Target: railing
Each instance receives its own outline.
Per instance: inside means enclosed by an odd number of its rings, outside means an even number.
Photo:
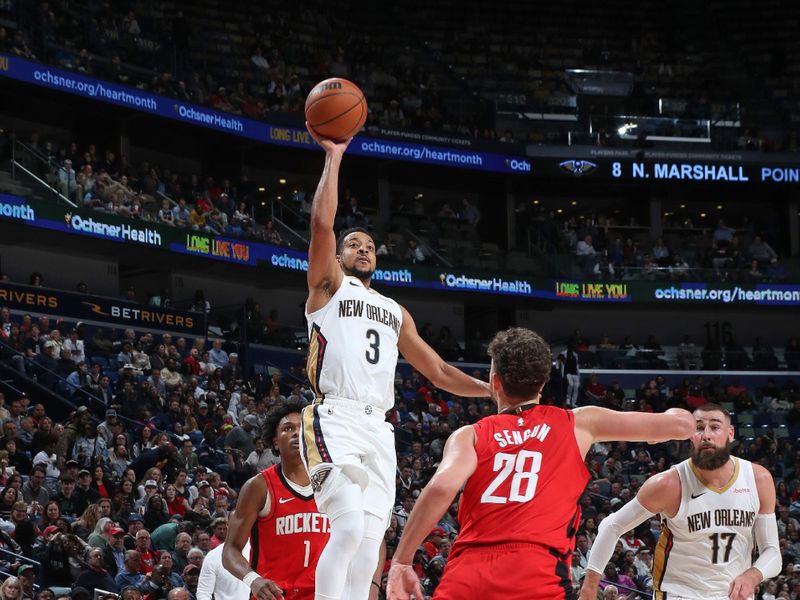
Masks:
[[[29,564],[33,566],[36,572],[36,581],[41,582],[43,578],[42,564],[40,562],[20,554],[15,553],[5,548],[0,548],[0,555],[11,557],[13,558],[9,563],[18,562],[25,564]],[[4,570],[0,570],[0,574],[7,576],[15,576],[17,573],[8,573]],[[35,590],[39,588],[39,585],[35,583],[34,588]]]
[[[12,179],[17,180],[19,171],[35,182],[44,192],[73,207],[78,206],[59,190],[51,185],[52,179],[58,177],[59,171],[64,168],[54,164],[43,154],[15,139],[12,145],[12,158],[11,162],[12,174]]]
[[[297,230],[286,223],[287,215],[298,225],[306,225],[305,229],[310,229],[310,222],[308,217],[294,210],[281,201],[273,200],[270,205],[270,217],[274,225],[279,226],[282,231],[292,238],[299,242],[304,249],[310,244],[310,240],[299,234]]]
[[[0,362],[7,368],[15,372],[53,395],[72,410],[77,410],[78,406],[74,400],[85,401],[89,404],[88,408],[103,412],[109,407],[108,403],[100,397],[96,396],[84,388],[77,388],[61,375],[37,363],[32,359],[17,351],[5,342],[0,340]],[[53,377],[56,385],[52,387],[46,386],[39,382],[37,377],[38,373],[46,373]],[[118,419],[138,428],[142,428],[149,425],[143,422],[130,418],[118,413]],[[4,357],[9,356],[17,356],[23,359],[25,367],[25,372],[20,371],[14,364],[8,362]],[[152,427],[153,433],[165,433],[176,441],[179,436],[172,432],[162,430]],[[4,385],[17,391],[23,393],[6,380],[0,380]],[[86,363],[91,364],[91,359],[87,357]],[[64,396],[71,391],[73,394],[69,397]]]

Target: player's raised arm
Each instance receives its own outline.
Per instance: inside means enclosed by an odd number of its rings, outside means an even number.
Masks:
[[[655,514],[665,512],[672,515],[680,506],[681,490],[679,477],[673,468],[648,479],[643,485],[636,497],[621,509],[602,520],[590,552],[585,579],[582,585],[579,600],[595,600],[599,583],[608,562],[613,554],[617,541],[627,531],[631,530]]]
[[[399,351],[408,362],[428,379],[438,388],[460,396],[471,397],[490,397],[490,388],[488,383],[467,375],[460,370],[446,363],[418,334],[415,323],[409,312],[401,306],[403,317],[398,344]]]
[[[229,530],[222,554],[222,563],[224,568],[247,584],[256,600],[275,600],[283,598],[283,593],[274,581],[260,577],[252,569],[242,553],[260,511],[267,501],[268,491],[265,479],[260,474],[248,480],[242,488],[236,509],[229,518]]]
[[[312,202],[311,213],[311,239],[309,249],[309,263],[307,278],[309,290],[308,311],[313,312],[322,307],[338,288],[343,278],[343,274],[337,260],[336,243],[334,225],[338,202],[339,171],[342,157],[350,141],[338,143],[319,137],[312,129],[308,128],[310,134],[325,151],[325,159],[324,168]]]
[[[584,457],[593,443],[607,441],[624,441],[657,443],[672,440],[686,440],[694,434],[696,427],[694,416],[686,410],[675,408],[670,409],[663,413],[620,412],[593,406],[586,406],[574,410],[575,418],[575,433],[582,455]]]

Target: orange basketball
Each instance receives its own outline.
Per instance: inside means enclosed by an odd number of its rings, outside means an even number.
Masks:
[[[307,123],[319,136],[339,142],[347,140],[357,134],[363,126],[367,117],[367,103],[363,93],[360,88],[348,80],[340,78],[331,78],[323,81],[314,86],[307,98],[305,104],[305,114]]]

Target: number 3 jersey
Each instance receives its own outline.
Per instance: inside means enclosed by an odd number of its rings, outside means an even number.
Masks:
[[[677,597],[703,599],[728,597],[730,584],[736,577],[752,566],[753,526],[760,509],[760,503],[752,466],[749,461],[732,457],[734,472],[728,484],[722,489],[707,487],[690,458],[675,466],[681,482],[681,504],[673,519],[662,515],[662,531],[654,554],[653,567],[653,580],[655,600]]]
[[[476,470],[467,481],[460,502],[458,517],[461,529],[451,553],[455,555],[471,548],[518,543],[534,543],[562,555],[571,552],[580,518],[579,500],[590,478],[575,437],[574,428],[575,417],[572,411],[550,406],[531,404],[516,413],[499,414],[487,417],[473,425],[476,436],[475,448],[478,460]]]
[[[344,276],[341,285],[324,307],[312,313],[306,313],[309,331],[309,350],[307,364],[307,375],[319,402],[327,396],[359,401],[384,413],[394,405],[394,380],[398,356],[397,347],[402,319],[401,309],[398,303],[365,286],[356,277]]]

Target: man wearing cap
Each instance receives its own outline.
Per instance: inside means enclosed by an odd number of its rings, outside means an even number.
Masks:
[[[21,597],[25,599],[31,599],[35,596],[34,585],[36,577],[36,569],[32,564],[26,563],[28,564],[22,564],[17,570],[17,576],[19,579],[21,591]]]
[[[113,443],[113,435],[112,428],[117,422],[118,417],[116,409],[107,409],[105,413],[105,420],[98,425],[97,428],[98,434],[104,438],[108,447],[111,447]]]
[[[136,549],[136,536],[138,532],[144,528],[142,516],[137,512],[131,512],[127,519],[127,533],[124,539],[124,546],[126,550]]]
[[[227,473],[228,467],[225,453],[217,446],[218,439],[216,427],[213,424],[209,423],[202,426],[204,438],[198,446],[197,453],[200,464],[214,471]],[[202,417],[204,412],[208,413],[208,407],[205,402],[200,402],[199,406],[200,412],[200,417]],[[203,405],[206,404],[205,411]]]
[[[190,592],[190,600],[196,600],[200,571],[201,573],[201,568],[194,564],[187,564],[182,571],[182,577],[184,581],[186,589]]]
[[[127,550],[124,555],[124,563],[123,568],[116,574],[115,581],[120,589],[130,586],[140,587],[145,579],[145,575],[141,573],[141,559],[137,550]]]
[[[239,426],[233,428],[228,434],[225,439],[225,447],[230,448],[238,452],[240,457],[246,457],[255,450],[255,444],[254,440],[257,435],[258,421],[256,415],[246,415]]]
[[[77,515],[81,515],[88,505],[95,503],[100,497],[99,492],[91,486],[91,474],[88,469],[81,469],[78,473],[77,482],[73,493],[74,501],[74,505]]]
[[[108,542],[104,551],[104,562],[105,568],[113,578],[123,569],[125,552],[124,543],[125,531],[115,523],[111,523],[106,530],[106,534]]]

